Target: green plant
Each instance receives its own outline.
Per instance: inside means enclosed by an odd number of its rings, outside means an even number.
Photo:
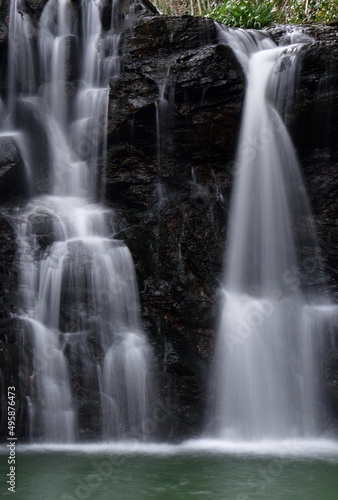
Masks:
[[[269,0],[262,1],[258,0],[231,0],[217,6],[208,13],[209,16],[229,26],[247,28],[254,28],[259,29],[265,26],[271,25],[276,20],[276,11],[274,8],[274,2]]]
[[[213,18],[225,24],[232,26],[238,26],[248,28],[260,28],[270,25],[275,22],[282,23],[328,22],[338,21],[338,0],[229,0],[153,0],[154,4],[163,14],[172,15],[182,15],[186,14],[195,15],[205,15]]]
[[[278,23],[294,23],[317,22],[330,22],[338,20],[338,0],[286,0],[281,2],[278,18]]]
[[[171,15],[197,15],[201,16],[204,15],[212,9],[216,5],[218,0],[153,0],[153,3],[162,14]]]

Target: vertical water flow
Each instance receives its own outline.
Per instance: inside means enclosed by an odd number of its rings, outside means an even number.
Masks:
[[[168,132],[170,125],[172,114],[171,115],[175,96],[174,87],[171,83],[170,78],[170,67],[168,67],[166,75],[161,83],[158,83],[158,99],[155,103],[156,109],[156,152],[157,156],[158,180],[156,188],[157,192],[159,209],[165,201],[164,189],[161,180],[163,163],[165,163],[164,156],[168,147],[170,147],[170,136]]]
[[[72,383],[81,384],[82,395],[99,393],[101,416],[93,404],[93,415],[85,414],[88,422],[100,419],[102,423],[102,435],[107,438],[142,437],[151,391],[150,369],[152,353],[140,325],[138,294],[133,263],[129,250],[123,243],[110,237],[106,218],[112,219],[112,214],[96,202],[98,170],[103,167],[108,100],[109,78],[116,77],[118,56],[109,50],[107,60],[100,20],[99,2],[83,0],[78,9],[70,0],[48,0],[40,19],[38,41],[40,61],[37,95],[31,91],[25,96],[12,96],[24,105],[44,129],[50,180],[50,194],[32,199],[19,224],[18,231],[23,317],[27,325],[26,337],[32,339],[33,355],[29,402],[31,437],[51,441],[67,442],[76,440],[78,412],[72,391]]]
[[[291,79],[297,59],[298,46],[279,48],[266,36],[258,32],[230,31],[226,29],[222,33],[222,40],[233,48],[246,73],[247,87],[237,157],[237,167],[232,204],[229,221],[229,234],[225,282],[223,288],[223,304],[216,348],[215,381],[214,390],[215,402],[213,418],[217,434],[226,438],[241,439],[281,438],[315,435],[319,431],[317,353],[319,346],[318,321],[314,322],[307,312],[298,274],[301,265],[310,272],[319,266],[315,255],[316,241],[310,211],[293,146],[278,110],[281,105],[279,99],[285,97],[285,86],[280,85],[281,74]],[[301,238],[300,232],[307,236],[305,240]],[[303,251],[303,262],[298,261]]]
[[[13,0],[10,5],[9,30],[9,80],[8,84],[9,92],[9,108],[13,109],[14,105],[14,101],[18,92],[29,94],[35,90],[34,57],[33,58],[32,37],[33,27],[29,16],[26,11],[24,0]]]
[[[24,5],[24,0],[13,0],[10,4],[8,57],[8,91],[7,104],[0,100],[0,141],[5,143],[14,142],[18,148],[25,164],[25,172],[28,185],[31,183],[32,178],[31,157],[27,143],[26,137],[19,131],[15,130],[14,121],[14,116],[16,108],[16,99],[18,94],[25,95],[29,95],[35,91],[36,86],[32,40],[33,28],[30,18],[25,11]]]

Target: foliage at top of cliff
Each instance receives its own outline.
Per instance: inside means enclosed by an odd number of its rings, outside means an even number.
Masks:
[[[195,15],[204,15],[215,19],[230,26],[248,28],[261,28],[265,26],[269,26],[275,23],[298,23],[321,22],[329,22],[338,21],[338,0],[154,0],[155,5],[162,13],[170,15],[182,15],[186,14]]]
[[[208,16],[213,18],[229,26],[247,28],[252,28],[259,29],[265,26],[268,26],[274,23],[276,19],[276,10],[272,1],[246,0],[231,0],[217,6],[208,13]]]
[[[277,18],[277,22],[282,23],[295,23],[318,22],[331,22],[338,21],[338,0],[289,0],[283,1],[276,2],[278,10]]]

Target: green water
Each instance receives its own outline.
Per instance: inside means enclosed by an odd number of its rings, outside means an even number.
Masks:
[[[90,499],[143,500],[147,499],[166,500],[206,499],[241,500],[268,499],[273,500],[338,500],[338,457],[302,457],[270,455],[264,456],[245,454],[217,453],[194,450],[174,453],[161,453],[141,452],[124,454],[120,452],[86,453],[79,451],[17,451],[16,462],[16,494],[7,491],[6,478],[8,471],[7,456],[3,452],[0,456],[0,497],[11,497],[17,500],[57,500]]]

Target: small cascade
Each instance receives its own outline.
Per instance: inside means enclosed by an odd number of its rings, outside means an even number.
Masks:
[[[170,66],[164,79],[161,83],[158,83],[158,99],[155,103],[156,109],[156,147],[158,171],[159,179],[157,185],[157,194],[159,207],[161,207],[165,200],[164,190],[161,181],[162,170],[165,152],[170,145],[170,137],[168,133],[170,126],[171,115],[174,103],[174,88],[170,81]]]
[[[158,100],[155,104],[156,108],[156,124],[157,140],[156,144],[157,152],[157,158],[159,167],[161,166],[162,160],[162,152],[164,148],[163,143],[165,139],[164,133],[168,119],[170,105],[169,101],[166,97],[166,94],[169,84],[170,68],[169,68],[164,82],[158,84]]]
[[[29,30],[29,16],[19,12],[25,5],[19,0],[12,1],[10,29],[13,49],[9,73],[12,92],[8,100],[8,120],[14,131],[9,134],[16,139],[29,176],[32,167],[42,156],[48,165],[49,191],[32,199],[18,219],[18,252],[20,275],[21,318],[26,322],[25,344],[33,353],[30,380],[30,393],[26,395],[28,406],[30,438],[55,442],[73,442],[78,436],[79,411],[72,384],[80,384],[84,392],[98,391],[100,409],[93,408],[89,420],[102,420],[101,434],[105,438],[145,437],[144,427],[151,400],[151,378],[152,352],[140,325],[137,283],[131,254],[123,242],[111,237],[113,214],[96,202],[97,194],[102,188],[105,159],[109,79],[118,77],[119,68],[118,37],[113,34],[114,24],[106,35],[102,31],[99,1],[83,0],[78,10],[70,0],[49,0],[41,14],[37,39],[39,51],[39,72],[34,72],[29,45],[20,51],[14,38]],[[44,136],[43,152],[35,152],[25,138],[30,135],[29,124],[31,120]],[[115,43],[106,50],[107,38]]]
[[[25,167],[25,175],[28,186],[32,185],[33,172],[32,163],[32,159],[30,150],[26,136],[21,132],[7,130],[9,131],[0,132],[0,148],[9,143],[14,143],[18,149]]]
[[[216,347],[215,371],[212,387],[215,397],[212,420],[217,436],[239,440],[315,436],[320,432],[323,415],[318,387],[322,323],[308,314],[309,306],[301,288],[300,268],[307,274],[320,271],[320,263],[311,213],[294,148],[282,119],[283,110],[287,115],[287,95],[293,83],[300,44],[278,48],[264,32],[233,30],[223,27],[219,39],[232,47],[246,74],[247,88],[236,161],[237,170],[230,216],[226,271],[223,289],[223,303]]]
[[[33,28],[30,17],[27,11],[24,0],[13,0],[10,4],[9,27],[9,53],[8,57],[9,65],[9,83],[8,81],[9,94],[8,101],[10,110],[14,110],[15,102],[18,93],[28,94],[32,94],[36,88],[35,65],[33,54],[32,36],[33,32]]]
[[[0,140],[2,144],[13,142],[18,148],[25,166],[26,179],[28,190],[31,185],[33,176],[31,158],[27,138],[15,126],[15,115],[17,108],[17,101],[18,95],[30,95],[36,90],[35,63],[33,55],[33,45],[32,41],[33,29],[30,17],[27,13],[24,0],[13,0],[10,4],[9,29],[8,42],[8,92],[7,103],[0,99],[0,113],[1,117],[0,132]]]

